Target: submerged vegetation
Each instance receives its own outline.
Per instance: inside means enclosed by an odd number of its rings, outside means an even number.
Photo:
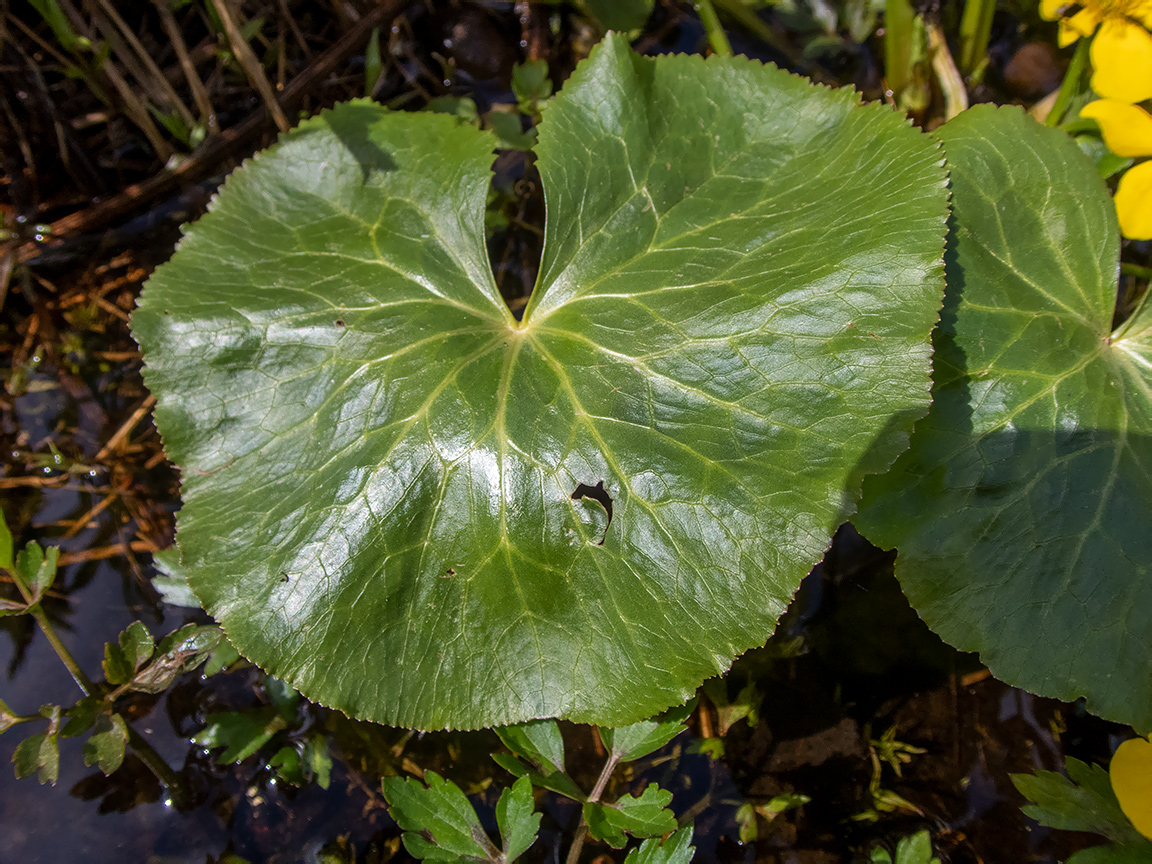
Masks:
[[[16,210],[5,211],[6,465],[0,563],[13,690],[0,701],[0,725],[18,777],[68,783],[103,812],[163,807],[135,851],[154,860],[625,860],[858,860],[907,862],[1024,860],[1026,815],[1048,829],[1048,860],[1144,861],[1152,811],[1152,607],[1150,339],[1147,156],[1152,155],[1152,37],[1146,4],[1012,7],[971,0],[960,10],[827,2],[528,6],[198,2],[127,11],[44,0],[4,18],[3,47],[29,85],[3,103],[18,146],[4,158]],[[280,138],[233,173],[144,289],[125,329],[140,283],[171,249],[174,225],[201,210],[223,173],[275,126]],[[1,850],[25,856],[49,842],[34,813]],[[75,211],[66,183],[104,199]],[[1050,69],[1012,70],[1026,50]],[[122,599],[106,593],[122,561]]]

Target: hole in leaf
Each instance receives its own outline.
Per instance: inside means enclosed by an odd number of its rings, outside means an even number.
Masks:
[[[613,515],[613,499],[605,489],[603,481],[599,481],[595,486],[580,483],[570,496],[572,500],[581,500],[587,498],[595,501],[601,505],[607,514],[607,522],[605,526],[604,534],[597,545],[604,545],[607,530],[611,523]]]
[[[343,319],[338,318],[335,323],[336,328],[341,328],[345,327],[345,323]]]

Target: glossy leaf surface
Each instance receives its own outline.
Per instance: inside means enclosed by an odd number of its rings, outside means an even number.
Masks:
[[[948,294],[936,342],[934,403],[930,414],[916,426],[911,448],[885,476],[869,479],[857,524],[874,543],[899,550],[895,571],[915,609],[942,638],[963,650],[977,651],[996,677],[1037,693],[1070,701],[1086,695],[1090,711],[1143,728],[1152,728],[1152,534],[1147,528],[1152,515],[1152,303],[1112,334],[1118,270],[1118,232],[1111,200],[1083,154],[1066,136],[1038,125],[1017,110],[982,107],[966,112],[939,130],[949,162],[954,207],[947,262]]]
[[[515,321],[493,284],[482,231],[494,139],[445,115],[391,113],[371,103],[351,103],[308,121],[231,177],[213,206],[149,283],[134,318],[166,451],[184,472],[177,538],[190,585],[242,653],[307,696],[357,717],[418,728],[500,725],[550,715],[614,726],[631,723],[688,698],[698,684],[765,639],[796,588],[854,505],[862,473],[887,468],[928,403],[930,332],[940,303],[945,194],[939,148],[888,110],[744,59],[638,58],[619,37],[608,37],[547,105],[537,149],[549,216],[540,279],[522,322]]]

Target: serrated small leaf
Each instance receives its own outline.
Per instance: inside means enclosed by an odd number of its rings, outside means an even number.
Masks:
[[[1099,766],[1087,764],[1069,756],[1065,761],[1069,777],[1051,771],[1037,771],[1034,775],[1016,774],[1011,776],[1014,786],[1032,803],[1021,808],[1024,813],[1046,827],[1095,833],[1120,843],[1134,843],[1143,839],[1123,813],[1112,789],[1108,772]]]
[[[502,841],[505,861],[509,864],[517,859],[536,841],[542,814],[534,812],[534,801],[531,781],[524,776],[502,792],[496,806],[496,815]]]
[[[441,114],[392,112],[363,100],[312,117],[232,175],[170,262],[152,275],[132,319],[167,453],[184,470],[177,533],[190,584],[242,653],[310,698],[365,719],[418,729],[494,726],[545,716],[624,726],[684,700],[737,655],[763,641],[857,499],[862,475],[888,467],[928,404],[931,333],[943,291],[941,252],[947,199],[940,148],[889,109],[744,58],[640,57],[615,33],[598,46],[544,109],[536,149],[548,214],[538,285],[519,320],[497,290],[484,243],[494,136]]]
[[[108,682],[115,685],[122,685],[131,681],[137,670],[152,656],[155,646],[153,639],[146,626],[141,621],[135,621],[120,634],[116,643],[106,643],[103,669]]]
[[[59,772],[59,752],[55,730],[51,728],[47,732],[35,734],[21,742],[14,751],[12,758],[15,768],[15,777],[22,779],[36,773],[40,783],[56,784]]]
[[[494,730],[504,745],[517,756],[530,762],[540,772],[546,774],[565,770],[564,742],[558,724],[553,720],[535,720],[511,726],[498,727]]]
[[[422,782],[411,778],[387,777],[383,779],[383,792],[393,818],[404,832],[403,841],[407,850],[417,858],[440,861],[457,861],[461,859],[477,861],[494,861],[500,854],[483,830],[473,807],[459,787],[432,771],[427,771]]]
[[[106,707],[103,699],[96,696],[89,696],[82,699],[62,713],[68,718],[60,733],[62,737],[73,737],[78,736],[89,730]]]
[[[59,547],[50,547],[46,550],[34,541],[30,541],[16,556],[16,568],[31,592],[34,600],[39,600],[43,594],[55,582],[59,552]]]
[[[0,568],[11,572],[15,572],[15,563],[13,559],[14,541],[10,530],[7,525],[2,509],[0,509]]]
[[[638,848],[631,850],[625,860],[624,864],[689,864],[693,857],[695,849],[691,844],[694,826],[688,825],[677,831],[662,842],[658,839],[645,840]]]
[[[613,804],[595,803],[585,803],[583,809],[585,821],[592,836],[615,848],[622,848],[626,843],[626,833],[638,837],[649,837],[661,835],[676,830],[677,824],[674,814],[666,807],[672,801],[672,794],[652,782],[639,797],[625,795]]]
[[[118,713],[100,715],[96,723],[96,730],[85,743],[83,750],[84,763],[88,766],[96,764],[105,775],[109,775],[119,768],[123,761],[128,737],[128,730],[124,720]]]
[[[668,743],[685,728],[684,723],[695,707],[697,701],[693,699],[681,706],[677,706],[654,718],[623,727],[601,728],[599,733],[604,746],[617,761],[623,762],[633,761],[651,753]]]
[[[218,764],[232,764],[240,762],[256,753],[278,731],[287,727],[287,723],[274,706],[260,706],[243,711],[214,713],[207,716],[205,728],[191,739],[207,749],[222,747],[227,748],[217,759]]]

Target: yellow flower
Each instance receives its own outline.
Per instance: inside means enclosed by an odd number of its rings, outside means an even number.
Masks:
[[[1152,161],[1146,161],[1131,168],[1121,177],[1114,199],[1121,231],[1124,236],[1136,240],[1152,240]]]
[[[1112,99],[1102,99],[1091,102],[1080,111],[1080,116],[1096,120],[1100,127],[1105,143],[1110,151],[1121,157],[1152,156],[1152,115],[1141,107]]]
[[[1140,833],[1152,839],[1152,743],[1143,738],[1133,738],[1120,744],[1113,756],[1110,767],[1111,784],[1122,810]]]
[[[1094,119],[1099,124],[1106,146],[1115,154],[1124,157],[1152,156],[1152,115],[1141,107],[1112,99],[1102,99],[1089,103],[1081,111],[1079,116]],[[1122,233],[1128,238],[1141,240],[1152,239],[1152,161],[1146,161],[1131,168],[1121,178],[1114,200]]]
[[[1094,71],[1091,83],[1092,89],[1102,96],[1130,103],[1140,102],[1152,97],[1152,33],[1152,0],[1086,0],[1073,6],[1067,0],[1041,0],[1040,13],[1044,19],[1060,21],[1059,42],[1061,47],[1096,33],[1090,49],[1090,57]],[[1077,9],[1069,18],[1063,13]]]

